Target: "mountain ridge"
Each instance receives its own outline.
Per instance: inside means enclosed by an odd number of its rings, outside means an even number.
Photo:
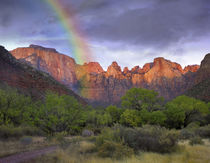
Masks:
[[[136,66],[130,70],[126,67],[122,69],[115,60],[107,69],[105,72],[98,62],[94,62],[86,63],[82,65],[78,65],[73,58],[59,53],[55,50],[47,50],[50,48],[45,48],[38,46],[33,45],[25,48],[18,48],[11,51],[12,55],[17,59],[26,61],[33,65],[36,68],[47,72],[51,75],[58,81],[70,87],[74,90],[81,90],[77,92],[92,103],[110,103],[114,104],[119,103],[121,96],[129,89],[133,87],[137,87],[151,89],[158,91],[160,95],[165,97],[168,100],[174,97],[183,93],[194,85],[194,81],[189,81],[192,80],[194,75],[199,69],[199,65],[190,65],[183,68],[180,64],[173,62],[162,57],[155,58],[152,63],[147,63],[141,68],[138,66]],[[36,56],[35,59],[31,60],[32,56]],[[40,63],[39,65],[38,60]]]

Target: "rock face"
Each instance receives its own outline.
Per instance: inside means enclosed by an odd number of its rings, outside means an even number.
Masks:
[[[201,63],[200,69],[197,71],[195,81],[196,79],[196,83],[198,83],[206,79],[209,79],[210,77],[210,53],[208,53],[204,58]]]
[[[185,67],[183,71],[185,72],[183,73],[191,72],[195,72],[201,67],[198,65],[189,65]]]
[[[194,78],[194,84],[192,88],[186,91],[186,95],[194,97],[202,100],[208,102],[210,102],[210,53],[208,54],[207,54],[201,63],[200,69],[195,73]]]
[[[136,66],[130,70],[125,67],[122,71],[120,66],[115,61],[108,67],[107,72],[103,70],[99,63],[95,62],[85,63],[84,65],[80,65],[76,64],[73,58],[64,55],[59,53],[55,49],[51,49],[33,45],[27,48],[19,48],[11,51],[12,55],[23,62],[27,62],[27,63],[32,65],[38,69],[47,72],[51,75],[57,80],[65,84],[78,91],[81,96],[89,100],[90,103],[111,104],[109,103],[115,104],[119,103],[121,96],[129,89],[133,87],[137,87],[151,89],[158,91],[160,95],[165,97],[166,99],[170,99],[185,92],[186,90],[191,88],[195,83],[194,79],[196,74],[198,74],[197,71],[200,72],[199,66],[197,65],[188,66],[183,69],[178,63],[172,62],[161,57],[155,58],[153,63],[148,63],[143,66],[143,68]],[[196,77],[197,83],[205,77],[201,74],[200,77]],[[208,66],[207,68],[203,62],[201,65],[201,69],[206,69],[210,70]]]
[[[0,86],[6,84],[17,89],[21,92],[25,94],[30,95],[34,98],[39,99],[43,99],[45,95],[45,92],[49,90],[55,92],[59,94],[66,94],[71,95],[78,99],[81,103],[86,104],[86,102],[72,91],[65,86],[58,82],[49,75],[45,73],[38,70],[36,69],[45,70],[48,71],[49,69],[50,68],[46,66],[45,61],[40,60],[40,59],[33,51],[33,54],[28,57],[24,54],[28,63],[29,61],[33,66],[37,68],[37,69],[34,68],[27,64],[21,62],[15,59],[4,47],[0,46]],[[26,49],[25,52],[29,51],[32,49],[30,48],[31,49]]]
[[[25,60],[25,61],[30,63],[31,65],[39,70],[41,70],[47,72],[57,80],[62,82],[67,85],[69,85],[73,87],[77,82],[75,71],[75,63],[74,59],[62,54],[60,54],[54,49],[41,47],[41,46],[34,45],[30,45],[30,47],[26,48],[18,48],[14,50],[11,52],[13,56],[17,59]]]

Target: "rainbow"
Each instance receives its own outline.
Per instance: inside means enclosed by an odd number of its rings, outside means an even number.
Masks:
[[[72,6],[68,6],[68,8],[66,8],[65,4],[63,4],[61,0],[45,0],[51,7],[57,15],[57,16],[67,33],[67,37],[69,41],[70,46],[73,48],[73,55],[75,59],[78,64],[82,64],[85,62],[86,62],[91,59],[91,54],[90,49],[87,43],[86,39],[84,35],[79,28],[72,9],[70,7]]]
[[[89,61],[92,60],[92,57],[90,49],[87,43],[86,37],[85,36],[79,28],[78,26],[78,22],[77,22],[74,14],[72,8],[71,10],[71,6],[66,7],[64,3],[62,3],[62,0],[45,0],[51,7],[55,13],[56,13],[58,18],[63,26],[67,33],[67,37],[69,41],[69,45],[73,48],[73,55],[75,59],[78,64],[84,64],[84,63]],[[82,96],[86,98],[91,97],[93,97],[94,93],[94,92],[88,89],[92,87],[92,84],[90,83],[85,83],[81,81],[80,81],[83,86],[79,91]],[[88,73],[88,69],[87,68],[83,68],[83,73],[86,74]],[[89,77],[85,75],[84,77]]]

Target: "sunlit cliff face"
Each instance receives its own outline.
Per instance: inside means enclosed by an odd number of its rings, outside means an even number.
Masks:
[[[189,87],[191,85],[188,85],[189,74],[196,72],[199,68],[199,65],[189,65],[183,69],[181,65],[175,62],[173,62],[162,57],[155,58],[153,62],[145,64],[142,68],[139,66],[135,66],[130,70],[127,68],[122,69],[115,60],[108,68],[107,71],[103,70],[99,63],[95,62],[86,63],[83,65],[79,65],[71,58],[63,54],[58,53],[55,49],[51,49],[38,46],[31,46],[27,48],[18,48],[11,51],[12,55],[21,60],[28,62],[35,67],[42,71],[48,72],[50,74],[57,80],[69,86],[76,91],[81,95],[91,101],[98,101],[115,103],[119,102],[120,98],[129,88],[134,87],[140,87],[157,90],[159,93],[167,99],[169,99],[179,94]],[[173,94],[171,93],[173,90]]]

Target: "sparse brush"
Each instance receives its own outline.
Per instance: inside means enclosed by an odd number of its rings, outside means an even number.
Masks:
[[[194,145],[198,144],[203,145],[204,143],[204,141],[199,137],[193,137],[195,138],[191,138],[189,142],[190,145]]]

